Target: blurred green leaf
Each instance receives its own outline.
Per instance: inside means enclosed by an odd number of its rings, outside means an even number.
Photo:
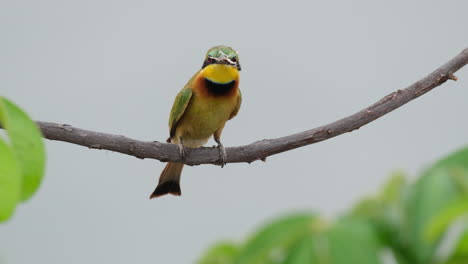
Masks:
[[[465,196],[468,197],[468,168],[460,167],[454,167],[456,168],[451,167],[450,175],[452,180],[453,180],[457,187],[459,191],[461,196]]]
[[[460,167],[463,168],[468,169],[468,147],[464,147],[464,148],[454,152],[446,157],[437,162],[433,168],[432,169],[437,168],[435,167],[454,168]]]
[[[255,235],[239,253],[240,258],[233,263],[252,264],[258,263],[307,264],[380,264],[378,253],[380,245],[375,231],[367,221],[357,218],[350,217],[341,219],[334,225],[330,226],[312,215],[299,215],[283,218],[267,226]]]
[[[18,162],[22,178],[22,183],[21,200],[23,201],[28,199],[35,193],[41,182],[44,173],[45,161],[45,150],[41,133],[36,124],[36,123],[31,120],[26,113],[13,103],[4,97],[0,97],[0,122],[6,130],[9,137],[12,149]]]
[[[199,264],[233,264],[236,257],[239,251],[238,246],[233,243],[229,242],[225,242],[217,244],[211,248],[204,254],[203,258],[198,261]]]
[[[313,234],[309,236],[307,236],[294,245],[288,255],[283,264],[308,264],[319,263],[319,262],[315,254],[314,243],[315,243]]]
[[[369,198],[365,198],[360,200],[352,209],[349,215],[352,216],[364,217],[370,219],[374,219],[379,218],[380,215],[382,210],[382,203],[378,199],[371,197]]]
[[[299,240],[311,233],[311,231],[318,226],[314,226],[314,221],[317,220],[315,214],[306,213],[289,216],[277,220],[263,228],[250,239],[242,249],[236,263],[239,264],[253,264],[278,263],[284,259],[290,247]]]
[[[468,198],[457,200],[445,208],[439,214],[432,218],[431,222],[428,225],[425,232],[426,234],[426,238],[430,241],[436,240],[443,235],[443,234],[449,227],[453,222],[462,216],[468,214]]]
[[[379,200],[386,204],[391,204],[400,202],[404,191],[407,186],[406,178],[406,174],[402,171],[397,171],[393,172],[390,178],[385,184],[382,189],[381,192],[378,197]]]
[[[332,225],[313,215],[299,215],[282,218],[265,227],[250,239],[240,250],[235,264],[294,264],[298,263],[325,264],[380,264],[379,251],[385,248],[391,249],[396,261],[401,264],[416,264],[437,263],[434,256],[440,241],[454,221],[468,212],[468,147],[452,154],[438,162],[429,169],[413,184],[409,185],[404,174],[400,172],[395,173],[377,195],[362,200],[345,216]],[[453,254],[445,264],[468,264],[468,232],[462,236]]]
[[[362,217],[369,219],[381,219],[387,217],[388,213],[401,215],[401,203],[403,199],[403,194],[407,187],[406,176],[402,171],[398,171],[393,173],[389,180],[385,183],[379,194],[373,197],[363,199],[355,205],[351,211],[350,215]],[[399,212],[395,212],[396,209]],[[395,217],[394,215],[391,217]]]
[[[327,236],[328,236],[326,245],[321,246],[323,252],[318,252],[316,253],[322,261],[318,263],[343,264],[377,264],[381,263],[378,253],[379,249],[379,242],[376,233],[370,224],[366,221],[358,219],[347,218],[339,221],[327,231]]]
[[[460,238],[454,251],[452,255],[446,263],[447,264],[467,264],[468,262],[468,230],[465,230],[465,231]]]
[[[21,191],[21,178],[17,162],[13,153],[7,144],[0,138],[0,221],[5,221],[9,219],[15,210],[16,206],[20,199]]]
[[[403,205],[404,197],[407,191],[408,187],[405,173],[398,171],[393,173],[388,181],[383,186],[378,194],[373,197],[362,200],[354,207],[349,215],[365,219],[372,225],[375,230],[381,244],[394,249],[397,250],[399,255],[404,255],[404,248],[399,247],[402,239],[402,235],[400,231],[404,220],[404,210]]]
[[[458,199],[464,193],[462,184],[460,186],[460,175],[454,175],[454,172],[459,173],[461,168],[468,168],[468,149],[466,148],[452,154],[438,162],[431,168],[425,172],[413,186],[409,190],[408,200],[405,208],[406,214],[406,225],[402,231],[405,236],[405,242],[410,250],[412,257],[419,263],[429,263],[434,254],[440,240],[441,236],[436,237],[432,240],[428,240],[426,236],[426,230],[428,225],[443,211]],[[464,175],[463,177],[468,177],[468,175]]]
[[[465,230],[465,231],[462,236],[461,236],[456,248],[455,253],[455,255],[463,256],[466,258],[468,258],[468,230]]]

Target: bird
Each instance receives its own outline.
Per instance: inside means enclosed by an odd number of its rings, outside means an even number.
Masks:
[[[242,96],[239,87],[239,77],[241,69],[238,52],[227,46],[220,45],[211,48],[207,51],[201,69],[197,71],[175,98],[169,117],[169,137],[166,142],[178,145],[181,158],[185,159],[186,147],[193,148],[201,147],[213,136],[220,154],[221,167],[225,166],[227,155],[221,140],[221,135],[227,121],[233,118],[238,114],[242,101]],[[180,162],[168,162],[160,175],[158,185],[150,196],[150,199],[169,194],[181,196],[180,179],[184,163]]]

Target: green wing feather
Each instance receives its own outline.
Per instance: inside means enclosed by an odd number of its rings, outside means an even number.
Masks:
[[[242,101],[242,95],[240,89],[237,91],[239,91],[239,95],[237,100],[237,104],[235,108],[231,114],[229,118],[229,120],[235,117],[238,113],[239,112]]]
[[[176,97],[171,110],[169,121],[170,135],[170,139],[174,136],[178,121],[180,120],[188,105],[192,96],[192,89],[186,87],[181,90]]]

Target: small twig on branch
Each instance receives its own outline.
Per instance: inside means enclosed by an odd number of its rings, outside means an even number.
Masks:
[[[264,160],[268,156],[322,141],[359,128],[364,125],[375,120],[444,83],[449,79],[458,80],[453,74],[468,63],[468,48],[424,78],[404,89],[398,90],[386,96],[374,104],[354,114],[323,126],[291,135],[274,139],[266,139],[244,146],[226,148],[227,156],[226,163],[252,162],[258,160]],[[91,148],[108,150],[130,155],[139,158],[147,158],[156,159],[164,162],[171,161],[183,162],[188,165],[211,164],[218,164],[220,160],[218,149],[205,147],[194,149],[187,149],[185,160],[181,160],[177,145],[158,142],[148,142],[131,139],[123,136],[90,131],[77,128],[68,125],[45,122],[37,122],[46,139],[63,141],[84,146]]]

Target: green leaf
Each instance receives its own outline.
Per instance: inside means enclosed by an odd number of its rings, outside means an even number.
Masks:
[[[316,233],[312,233],[295,244],[283,264],[380,264],[379,253],[380,245],[375,231],[368,221],[356,218],[343,218],[326,230]]]
[[[466,230],[460,238],[459,243],[458,241],[456,249],[455,251],[455,255],[459,256],[463,256],[468,259],[468,230]]]
[[[401,201],[403,191],[407,185],[406,180],[406,175],[404,172],[400,171],[395,171],[390,178],[385,184],[383,187],[379,196],[379,200],[380,200],[384,203],[388,204],[397,203]]]
[[[17,106],[6,98],[0,97],[0,122],[6,130],[9,137],[12,149],[18,162],[22,177],[22,185],[21,200],[23,201],[28,199],[35,193],[41,182],[44,173],[45,161],[45,152],[44,145],[41,133],[36,124],[28,116],[28,115]]]
[[[377,236],[371,225],[366,221],[349,218],[347,219],[342,219],[328,230],[326,240],[324,240],[325,245],[321,246],[316,246],[316,250],[322,248],[322,252],[315,252],[321,261],[317,263],[344,264],[377,264],[381,263],[378,255],[378,251],[380,246]]]
[[[443,167],[447,168],[452,167],[452,168],[456,167],[460,167],[468,169],[468,147],[465,147],[451,154],[437,162],[434,167]]]
[[[404,192],[407,189],[406,176],[403,172],[398,171],[393,173],[389,180],[383,186],[379,194],[373,197],[369,197],[361,200],[353,207],[349,215],[354,216],[363,217],[367,219],[377,220],[381,220],[388,217],[399,218],[401,214],[401,204]]]
[[[431,222],[428,225],[425,232],[426,238],[430,241],[436,240],[442,236],[445,231],[449,228],[451,224],[462,216],[468,214],[468,198],[456,200],[439,213],[439,214],[432,218]]]
[[[204,255],[198,262],[200,264],[233,264],[236,257],[239,251],[238,246],[233,243],[229,242],[222,242],[224,243],[219,243],[214,246],[207,251]]]
[[[401,249],[396,249],[401,242],[401,233],[399,232],[404,221],[404,210],[403,201],[408,187],[405,174],[399,171],[393,173],[389,180],[384,185],[379,194],[374,197],[363,199],[351,210],[350,216],[365,219],[370,222],[378,235],[379,239],[382,244],[395,250],[401,251]]]
[[[418,263],[429,263],[440,241],[441,235],[431,240],[427,240],[426,230],[435,217],[466,193],[463,182],[468,178],[468,174],[460,175],[460,172],[467,171],[468,165],[468,147],[452,154],[438,162],[431,168],[425,172],[419,180],[410,188],[408,198],[405,209],[406,213],[406,225],[402,232],[405,236],[404,240],[411,253],[413,259]]]
[[[460,238],[452,255],[446,263],[447,264],[464,264],[468,263],[468,230],[465,230],[465,231]]]
[[[288,255],[283,264],[308,264],[319,263],[314,251],[315,237],[312,235],[307,236],[294,245]]]
[[[284,217],[275,221],[263,228],[252,237],[246,244],[241,251],[239,257],[235,263],[240,264],[273,263],[277,263],[285,258],[287,252],[291,246],[299,240],[311,233],[318,226],[314,226],[316,218],[314,214],[307,213]]]
[[[13,153],[6,143],[0,138],[0,221],[5,221],[9,219],[14,212],[16,206],[20,199],[21,189],[21,178],[17,162]]]

